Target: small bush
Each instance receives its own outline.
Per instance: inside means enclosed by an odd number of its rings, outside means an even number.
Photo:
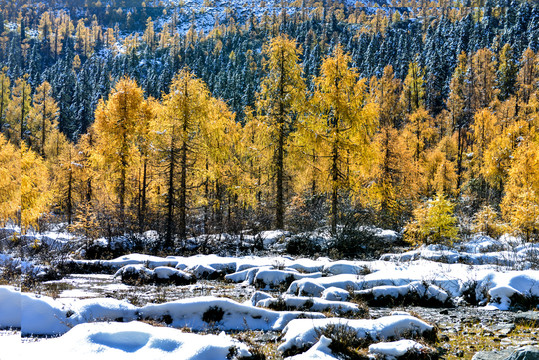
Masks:
[[[493,238],[497,238],[501,235],[508,230],[505,225],[500,225],[500,220],[498,214],[491,205],[485,206],[479,211],[474,215],[473,226],[472,230],[474,233],[483,234]]]
[[[373,343],[373,339],[368,336],[364,338],[357,337],[357,332],[352,328],[343,324],[331,324],[323,328],[317,329],[317,333],[318,337],[324,336],[332,340],[331,344],[329,346],[333,353],[344,359],[368,359],[368,357],[362,355],[358,350],[367,347]]]
[[[203,321],[209,324],[213,324],[218,322],[222,320],[224,315],[224,310],[221,308],[217,306],[211,306],[203,313],[202,318]]]
[[[515,293],[510,297],[511,305],[511,309],[515,311],[521,310],[523,311],[532,310],[536,310],[539,303],[539,297],[531,294],[523,294]]]
[[[295,255],[313,256],[321,252],[322,248],[315,239],[308,235],[299,235],[293,237],[287,244],[286,250],[288,254]]]
[[[406,227],[404,237],[407,242],[414,244],[426,243],[427,244],[441,244],[452,245],[453,241],[458,238],[458,234],[457,219],[454,215],[454,204],[443,195],[438,195],[435,199],[429,200],[414,210],[414,219]]]

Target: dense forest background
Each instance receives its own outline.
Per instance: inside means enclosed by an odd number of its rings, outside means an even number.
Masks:
[[[474,230],[493,235],[512,230],[531,240],[539,237],[539,57],[539,7],[532,1],[401,1],[393,5],[326,2],[279,3],[271,7],[255,6],[241,13],[228,7],[209,29],[197,25],[197,17],[213,6],[209,1],[196,11],[181,4],[57,2],[2,2],[0,17],[0,127],[4,135],[0,142],[0,219],[20,224],[24,231],[62,222],[88,239],[158,230],[166,248],[190,236],[224,232],[238,234],[276,228],[300,232],[327,227],[335,236],[350,226],[370,225],[398,230],[411,242],[449,242]],[[181,34],[178,28],[189,21],[189,30]]]

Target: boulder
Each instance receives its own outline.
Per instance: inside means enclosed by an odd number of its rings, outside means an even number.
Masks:
[[[539,349],[538,347],[530,346],[526,346],[515,350],[507,359],[508,360],[539,360]]]
[[[538,327],[539,325],[539,312],[535,311],[528,311],[526,312],[519,313],[515,316],[514,321],[517,325],[518,324],[534,327]]]
[[[532,346],[526,346],[513,350],[505,350],[485,352],[479,352],[473,356],[472,360],[539,360],[539,348]]]

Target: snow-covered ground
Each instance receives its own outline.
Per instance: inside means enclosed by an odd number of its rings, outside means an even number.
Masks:
[[[363,319],[365,312],[355,301],[399,303],[421,301],[422,306],[466,306],[471,302],[491,311],[510,310],[522,302],[530,305],[539,298],[539,271],[535,269],[537,244],[522,244],[518,239],[506,236],[498,240],[478,235],[470,241],[451,248],[430,245],[405,253],[383,255],[380,260],[365,261],[295,258],[286,255],[241,257],[209,255],[160,257],[141,254],[130,254],[110,260],[78,260],[73,262],[74,268],[99,270],[100,274],[71,274],[63,279],[42,283],[40,290],[55,289],[54,297],[21,291],[15,286],[0,286],[0,329],[9,330],[0,333],[0,360],[20,358],[42,354],[41,358],[67,358],[76,354],[88,359],[98,353],[106,359],[129,354],[129,358],[171,358],[180,354],[187,359],[213,359],[248,356],[249,346],[230,337],[230,333],[254,330],[281,333],[282,340],[278,348],[281,353],[296,354],[293,359],[334,359],[338,357],[330,351],[331,340],[321,335],[325,327],[339,325],[353,329],[357,337],[368,339],[369,353],[378,356],[395,356],[425,349],[408,337],[431,331],[433,325],[408,314],[397,312],[391,316]],[[261,237],[266,247],[281,246],[289,235],[281,232],[267,232]],[[52,234],[39,235],[38,240],[52,246],[63,247],[70,243],[69,237]],[[40,265],[18,259],[14,254],[0,254],[1,260],[19,264],[23,269],[38,269]],[[55,338],[20,342],[21,337],[36,335]],[[201,332],[197,334],[183,333],[178,329]],[[229,335],[208,335],[222,330]]]

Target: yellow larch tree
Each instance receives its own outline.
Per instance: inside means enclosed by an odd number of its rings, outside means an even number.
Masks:
[[[289,135],[295,126],[295,119],[304,104],[305,92],[305,85],[299,60],[301,52],[295,41],[283,35],[272,39],[264,46],[263,51],[265,58],[264,63],[266,74],[261,83],[261,89],[257,97],[257,106],[258,114],[269,126],[273,134],[271,148],[274,152],[274,159],[272,167],[275,186],[275,227],[282,229],[284,225],[287,168],[285,168],[287,151],[289,144]]]
[[[16,146],[7,141],[3,134],[0,133],[0,224],[5,225],[8,221],[12,221],[18,224],[21,208],[21,152]]]
[[[21,210],[21,232],[25,233],[31,228],[38,229],[38,219],[42,216],[49,210],[52,198],[52,194],[49,188],[49,173],[46,165],[42,158],[36,153],[27,147],[24,141],[21,145],[21,188],[20,192]]]
[[[7,74],[8,67],[4,67],[0,72],[0,132],[4,130],[4,126],[6,118],[6,111],[8,107],[10,100],[10,79]]]
[[[505,188],[505,195],[500,206],[504,217],[511,225],[514,230],[523,235],[528,240],[537,240],[539,236],[539,141],[536,139],[520,145],[514,154],[514,160],[509,171],[509,176]]]
[[[12,98],[7,107],[6,114],[6,118],[9,128],[7,131],[8,138],[17,144],[25,139],[26,133],[27,120],[31,106],[31,88],[27,81],[29,75],[25,74],[22,78],[17,79],[11,91]]]
[[[367,86],[365,80],[358,80],[358,74],[356,69],[350,67],[351,59],[338,44],[334,49],[332,54],[323,60],[320,71],[320,76],[315,79],[315,91],[312,99],[314,112],[309,118],[309,130],[316,133],[319,146],[319,154],[325,165],[323,172],[328,180],[321,183],[322,191],[329,195],[331,216],[330,221],[332,233],[336,234],[339,215],[339,193],[346,189],[350,189],[359,166],[366,157],[371,138],[375,131],[377,123],[376,104],[366,102],[367,98],[366,94]]]
[[[177,233],[182,240],[186,239],[188,233],[187,226],[187,218],[190,202],[195,201],[193,189],[196,182],[195,177],[199,174],[199,170],[204,167],[203,158],[199,155],[202,145],[201,127],[207,119],[210,95],[206,85],[187,69],[182,69],[172,80],[169,93],[163,97],[163,106],[152,126],[152,130],[155,134],[154,145],[163,176],[160,182],[164,185],[165,221],[165,237],[164,248],[170,248],[174,246],[174,237],[177,227]]]
[[[117,208],[118,219],[122,228],[126,226],[126,208],[130,206],[132,200],[134,176],[132,169],[138,150],[135,145],[137,138],[137,131],[141,118],[141,105],[144,101],[143,92],[134,80],[122,78],[117,83],[106,101],[100,100],[95,113],[95,121],[93,125],[95,137],[92,152],[92,157],[99,174],[100,180],[107,197],[111,199],[112,204]]]
[[[414,61],[409,64],[408,72],[403,84],[403,90],[401,96],[401,102],[407,114],[411,114],[420,108],[424,106],[425,89],[424,80],[424,70],[419,66],[417,62]]]

